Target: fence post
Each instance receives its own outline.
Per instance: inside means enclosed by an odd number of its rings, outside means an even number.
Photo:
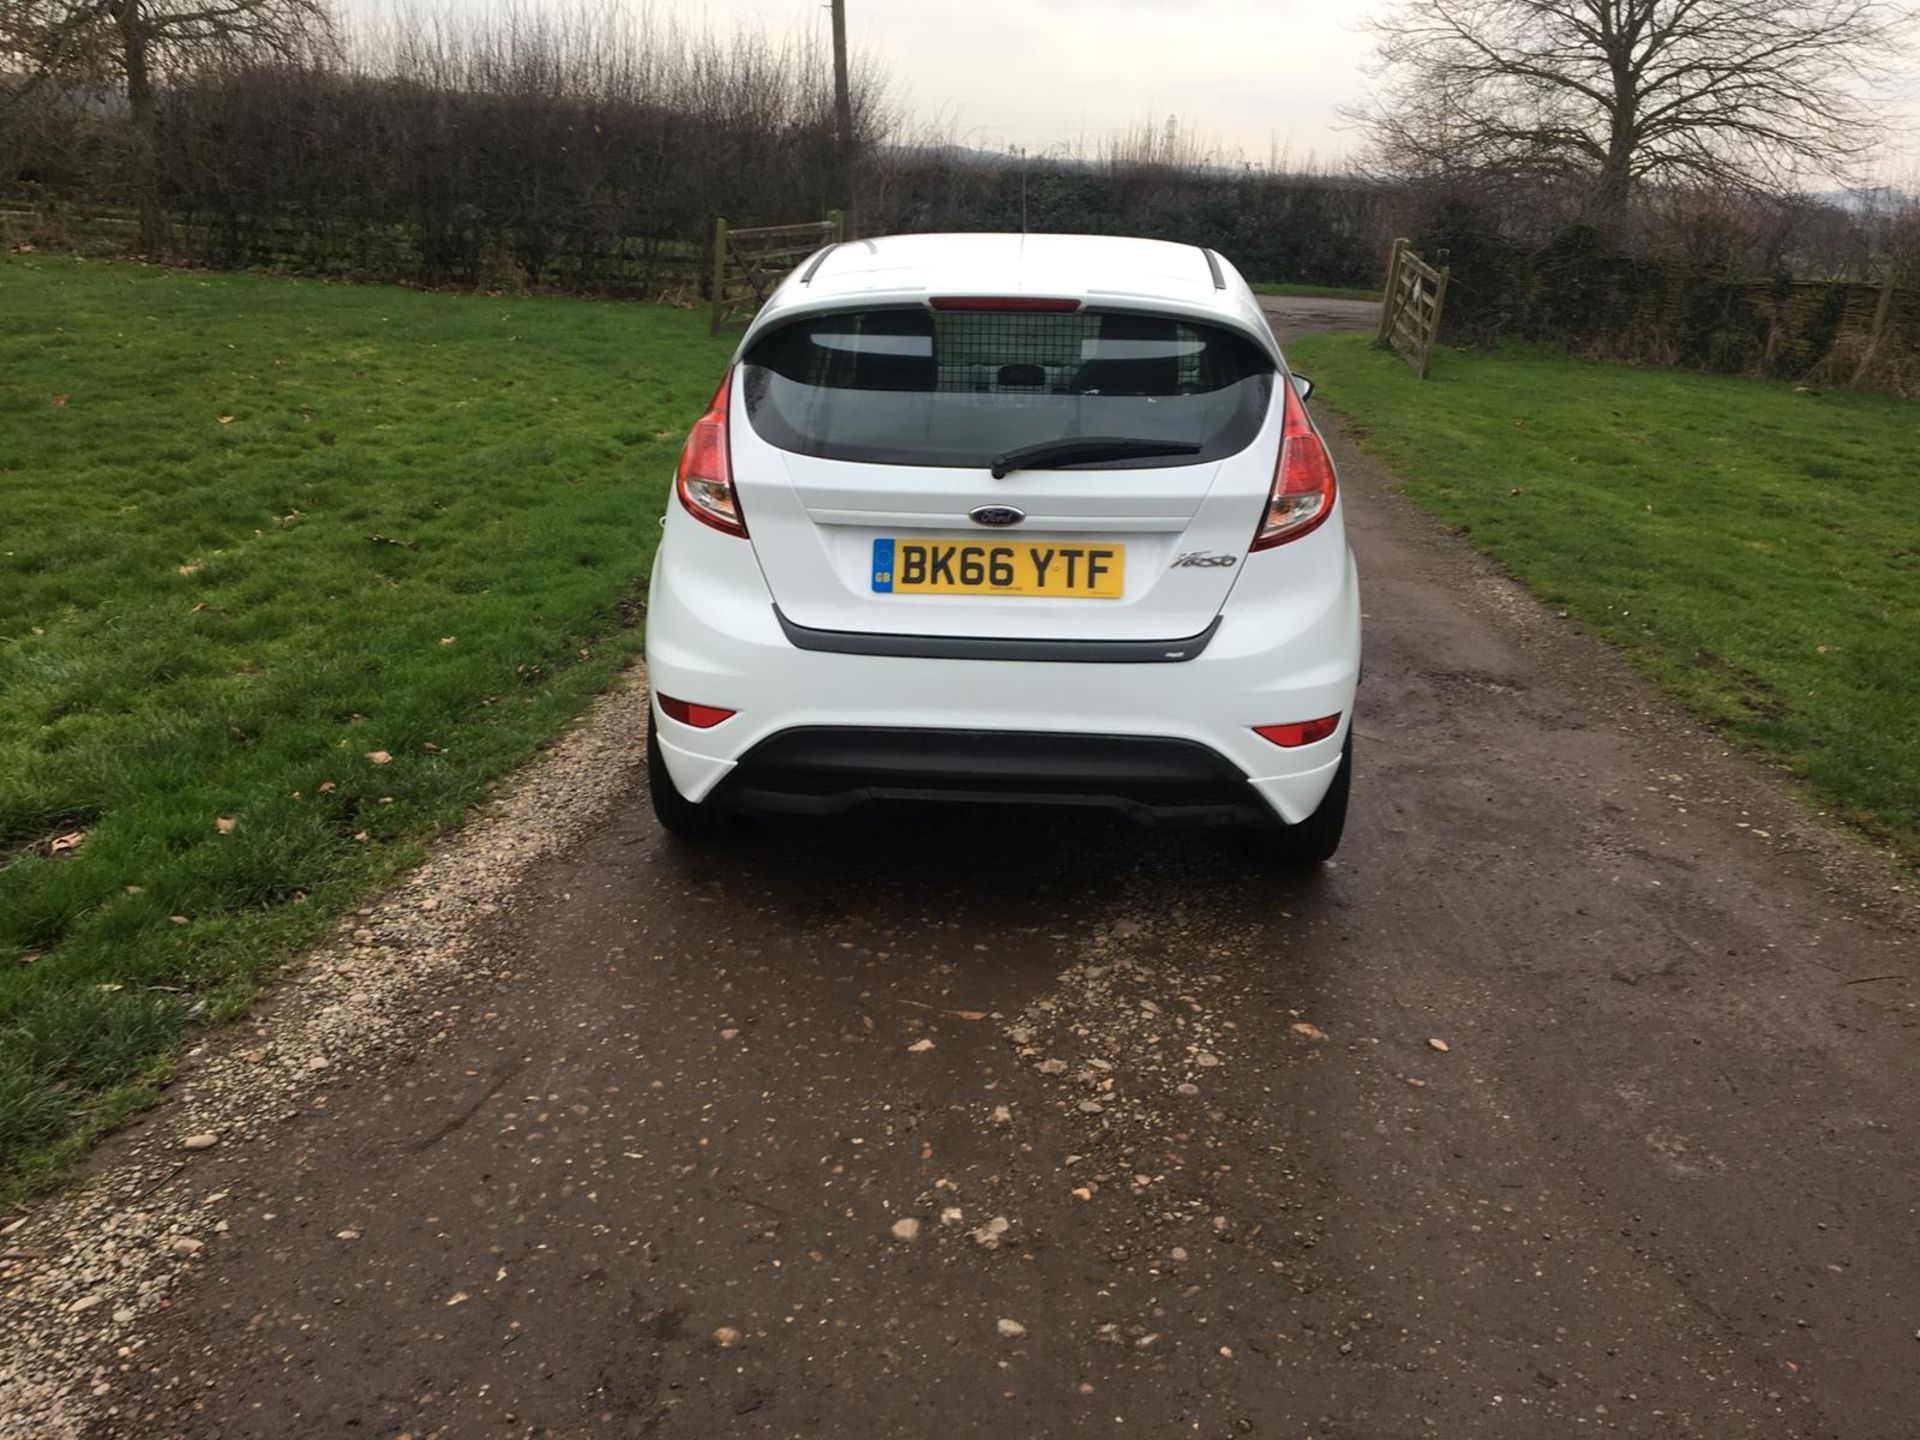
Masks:
[[[1859,386],[1866,378],[1877,356],[1891,307],[1895,286],[1891,269],[1886,279],[1881,285],[1867,344],[1850,382],[1854,386]]]
[[[714,231],[710,326],[710,335],[716,336],[720,334],[724,324],[727,263],[727,221],[723,218],[716,217]]]
[[[1383,296],[1381,323],[1376,343],[1383,346],[1390,343],[1398,295],[1402,256],[1410,241],[1403,237],[1396,237],[1392,243],[1389,268]]]
[[[1440,328],[1442,312],[1450,274],[1450,266],[1441,266],[1433,297],[1430,323],[1425,338],[1419,375],[1422,380],[1430,378],[1432,353]]]
[[[843,210],[837,208],[828,210],[826,217],[830,228],[829,243],[839,244],[844,239],[845,229],[845,214]]]

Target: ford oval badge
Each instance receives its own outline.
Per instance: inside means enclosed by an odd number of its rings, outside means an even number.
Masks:
[[[992,504],[976,507],[969,512],[969,516],[975,523],[986,526],[1001,527],[1017,524],[1026,518],[1025,512],[1012,506]]]

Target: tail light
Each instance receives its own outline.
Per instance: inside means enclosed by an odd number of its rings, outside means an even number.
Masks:
[[[1250,548],[1255,552],[1300,538],[1322,524],[1331,512],[1335,498],[1335,478],[1332,463],[1324,445],[1307,418],[1303,404],[1289,376],[1279,377],[1284,390],[1282,439],[1272,487],[1263,520]]]
[[[691,428],[681,454],[676,475],[676,492],[685,509],[704,524],[729,535],[744,537],[748,534],[732,481],[727,420],[732,370],[722,380],[708,408]]]

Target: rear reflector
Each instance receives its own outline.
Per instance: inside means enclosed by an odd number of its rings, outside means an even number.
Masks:
[[[952,311],[1036,312],[1063,313],[1079,311],[1082,302],[1076,299],[1026,296],[936,296],[929,299],[928,304],[933,310]]]
[[[703,729],[713,727],[737,713],[733,710],[688,702],[661,695],[658,700],[662,711],[670,718],[680,723]]]
[[[1342,715],[1337,714],[1306,721],[1251,727],[1263,738],[1281,747],[1292,748],[1329,738],[1337,730]]]

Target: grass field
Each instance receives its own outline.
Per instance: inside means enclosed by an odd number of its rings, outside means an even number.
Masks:
[[[1380,299],[1380,292],[1372,289],[1352,288],[1278,282],[1250,282],[1250,288],[1257,294],[1281,295],[1308,298],[1325,298],[1376,301]]]
[[[0,693],[0,1199],[46,1181],[96,1133],[150,1096],[187,1026],[236,1013],[264,972],[400,866],[571,718],[638,648],[637,608],[678,443],[710,394],[731,342],[707,338],[704,313],[579,301],[460,297],[34,256],[0,260]]]
[[[1357,421],[1365,444],[1396,468],[1410,497],[1461,528],[1549,602],[1626,653],[1690,708],[1805,778],[1825,805],[1920,860],[1920,404],[1888,396],[1590,362],[1534,351],[1442,352],[1428,384],[1360,335],[1303,339],[1288,354],[1317,383],[1316,401]]]

